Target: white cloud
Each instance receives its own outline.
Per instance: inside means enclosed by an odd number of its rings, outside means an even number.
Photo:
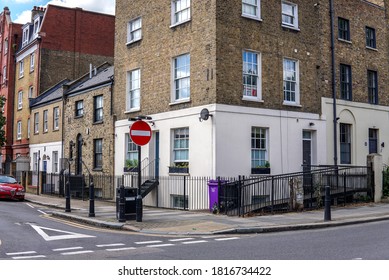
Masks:
[[[115,14],[115,0],[82,0],[84,1],[76,0],[53,0],[46,3],[60,6],[73,7],[79,7],[84,9],[85,10],[93,11],[98,12],[110,14]]]
[[[21,14],[17,15],[17,18],[12,22],[23,24],[27,23],[31,21],[31,11],[29,10],[25,11],[24,10]]]

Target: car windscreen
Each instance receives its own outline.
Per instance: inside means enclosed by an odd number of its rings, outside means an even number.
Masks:
[[[6,183],[13,184],[18,182],[15,179],[15,178],[4,176],[0,176],[0,183]]]

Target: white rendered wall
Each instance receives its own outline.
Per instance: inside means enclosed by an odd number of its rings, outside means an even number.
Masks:
[[[312,164],[326,164],[326,129],[325,120],[321,119],[319,115],[286,111],[251,108],[216,104],[151,115],[155,124],[151,127],[154,132],[159,130],[160,138],[160,176],[167,176],[172,157],[171,148],[172,130],[176,128],[189,127],[190,138],[189,143],[190,176],[224,176],[251,175],[251,126],[269,128],[269,159],[272,174],[288,173],[302,170],[302,130],[312,130]],[[115,123],[115,133],[116,137],[115,146],[115,175],[122,175],[125,158],[125,133],[129,132],[130,121],[120,120]],[[154,157],[154,138],[151,142],[142,148],[142,158],[148,157],[151,161]],[[199,115],[202,108],[207,108],[212,116],[206,121],[199,122]]]
[[[43,172],[43,159],[46,158],[47,164],[47,173],[53,173],[53,158],[52,156],[54,151],[58,152],[58,173],[60,170],[60,160],[62,157],[62,149],[61,142],[50,142],[52,143],[36,144],[30,145],[30,169],[33,170],[33,154],[38,152],[39,150],[40,152],[40,159],[41,157],[40,163],[39,170]]]
[[[369,153],[369,136],[368,134],[369,128],[378,129],[378,153],[382,155],[383,164],[389,164],[389,107],[341,100],[337,100],[336,110],[338,119],[337,124],[337,138],[338,164],[340,164],[339,123],[346,123],[352,125],[351,138],[351,148],[352,152],[351,157],[351,163],[354,165],[360,165],[365,166],[367,156]],[[326,115],[328,120],[327,125],[327,144],[328,155],[327,159],[329,163],[333,163],[334,154],[333,125],[332,117],[333,111],[333,101],[329,98],[322,98],[322,102],[323,114]],[[384,143],[382,148],[381,143]]]

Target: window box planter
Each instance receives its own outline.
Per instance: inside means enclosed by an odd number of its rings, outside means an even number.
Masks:
[[[169,173],[179,173],[188,174],[189,172],[189,167],[183,167],[173,166],[171,167],[170,165],[169,169]]]
[[[270,167],[258,167],[256,168],[251,168],[251,174],[270,174],[271,172],[271,171]]]
[[[128,173],[133,172],[138,172],[139,168],[137,167],[125,167],[124,166],[123,171]]]

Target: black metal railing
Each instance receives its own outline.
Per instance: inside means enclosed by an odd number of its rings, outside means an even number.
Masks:
[[[284,212],[305,209],[313,209],[322,207],[324,200],[324,190],[325,186],[330,186],[331,192],[331,198],[334,204],[340,203],[344,204],[358,200],[367,201],[371,200],[373,196],[373,188],[371,182],[371,173],[370,168],[366,167],[344,166],[310,166],[310,169],[304,168],[305,171],[287,174],[244,178],[246,177],[240,177],[236,180],[227,182],[220,182],[219,187],[219,211],[228,215],[235,215],[242,216],[250,213],[261,212],[276,212],[280,211]]]

